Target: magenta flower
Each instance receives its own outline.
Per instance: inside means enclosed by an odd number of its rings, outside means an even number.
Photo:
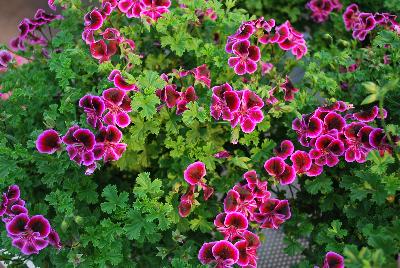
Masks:
[[[214,154],[213,156],[218,159],[221,159],[230,157],[230,153],[228,151],[224,150],[222,151],[220,151]]]
[[[335,112],[330,112],[323,118],[324,124],[324,129],[325,133],[331,134],[336,134],[337,137],[337,133],[342,131],[346,125],[346,121],[345,120],[342,116]]]
[[[108,77],[109,82],[110,81],[113,81],[115,86],[120,89],[127,91],[132,91],[130,90],[137,91],[139,90],[137,86],[134,84],[129,84],[123,77],[120,71],[115,69],[115,70],[112,71]]]
[[[204,163],[199,161],[197,162],[195,162],[189,165],[184,172],[184,179],[191,185],[196,185],[200,183],[203,178],[206,174],[206,168]]]
[[[369,136],[373,129],[372,127],[368,126],[363,123],[359,122],[353,122],[345,127],[344,132],[343,132],[346,139],[344,141],[346,145],[345,158],[346,161],[349,162],[357,161],[358,163],[362,163],[366,161],[366,158],[369,152],[372,148],[369,143]]]
[[[97,161],[103,158],[104,162],[117,161],[122,155],[126,151],[127,144],[121,143],[122,137],[122,133],[119,129],[112,125],[106,127],[102,127],[96,137],[96,143],[93,150],[94,156]]]
[[[20,214],[16,216],[6,224],[6,229],[9,235],[12,239],[12,245],[20,249],[22,253],[26,255],[37,254],[48,245],[47,237],[50,233],[50,225],[47,219],[46,219],[41,215],[37,215],[30,218],[27,214]]]
[[[171,4],[171,0],[143,0],[140,2],[144,5],[140,14],[149,18],[153,21],[157,21],[160,17],[161,18],[162,14],[167,13],[169,12],[169,8]]]
[[[257,207],[257,205],[253,195],[250,189],[238,186],[236,186],[228,192],[224,200],[224,211],[228,213],[233,212],[239,212],[243,214],[251,219],[255,210]]]
[[[310,157],[306,152],[299,150],[297,150],[291,155],[290,160],[292,161],[294,170],[298,174],[306,173],[311,167],[312,163],[312,161]]]
[[[210,112],[213,117],[217,120],[221,117],[225,120],[232,120],[234,112],[238,111],[240,104],[240,100],[239,96],[236,91],[233,90],[231,86],[227,83],[219,86],[212,87],[213,94],[212,97],[212,103],[210,108]]]
[[[125,13],[128,18],[133,18],[131,17],[139,18],[142,10],[142,5],[140,0],[122,0],[118,2],[118,7],[121,12]]]
[[[90,44],[90,51],[92,55],[95,59],[98,59],[100,63],[105,61],[109,61],[110,59],[117,51],[118,42],[116,41],[109,41],[108,44],[103,40],[99,40],[94,42]]]
[[[374,121],[377,116],[378,118],[379,113],[379,109],[378,106],[373,106],[371,109],[359,112],[353,114],[353,117],[359,121],[364,122],[370,122]],[[386,114],[386,113],[385,109],[383,113]]]
[[[282,141],[279,147],[275,147],[273,150],[274,154],[278,157],[284,159],[288,158],[294,151],[294,147],[293,143],[289,140],[285,140],[283,141]]]
[[[0,68],[3,67],[3,68],[7,68],[9,63],[10,63],[13,58],[13,56],[9,51],[5,50],[0,50]]]
[[[99,29],[102,27],[104,19],[102,14],[97,10],[92,10],[91,12],[87,13],[84,17],[84,24],[87,29],[94,30],[94,31]]]
[[[331,12],[335,9],[339,10],[342,6],[338,0],[311,0],[307,5],[308,8],[313,12],[311,16],[314,21],[318,23],[321,23],[327,20]]]
[[[248,231],[246,231],[242,234],[244,239],[239,241],[235,243],[235,247],[238,249],[239,253],[239,258],[237,262],[237,264],[241,266],[242,267],[256,267],[257,265],[257,249],[261,244],[258,236]]]
[[[132,122],[128,114],[132,110],[131,105],[131,99],[127,96],[125,91],[120,89],[114,88],[109,88],[103,92],[102,97],[104,101],[106,108],[108,111],[103,119],[106,124],[112,125],[116,125],[122,128],[126,127]]]
[[[343,18],[346,30],[348,31],[352,29],[353,28],[355,23],[358,21],[359,13],[359,9],[357,4],[352,4],[348,6],[343,14]]]
[[[323,122],[318,118],[311,115],[302,115],[301,119],[296,118],[292,123],[292,129],[296,131],[298,138],[299,142],[304,146],[309,146],[309,138],[314,138],[318,137],[321,133],[323,129]]]
[[[287,200],[268,199],[263,202],[259,208],[259,213],[255,213],[255,220],[259,223],[261,228],[271,228],[278,229],[281,224],[292,216],[291,215],[289,204]]]
[[[253,25],[254,24],[250,23],[246,22],[247,23],[244,23],[239,27],[237,31],[233,36],[236,40],[241,40],[239,41],[247,40],[252,36],[256,29]]]
[[[36,146],[37,150],[41,153],[52,154],[61,148],[61,141],[62,143],[60,136],[56,130],[50,129],[51,130],[46,130],[39,135],[36,141]]]
[[[51,245],[55,248],[59,250],[63,247],[62,246],[60,238],[58,233],[53,229],[52,228],[47,238],[50,245]]]
[[[235,264],[238,260],[239,256],[239,252],[237,248],[230,242],[225,240],[223,240],[216,242],[204,243],[199,252],[198,258],[203,265],[210,264],[216,264],[216,268],[228,268]]]
[[[288,76],[286,76],[286,79],[284,83],[280,85],[284,92],[284,100],[287,101],[293,101],[294,99],[294,93],[296,93],[300,90],[297,88],[295,88],[293,84],[290,80]]]
[[[357,39],[361,41],[365,40],[367,34],[375,28],[376,24],[376,22],[372,13],[365,13],[361,12],[358,16],[358,20],[354,22],[353,27],[353,38]]]
[[[321,268],[343,268],[345,267],[344,262],[344,258],[340,255],[334,252],[328,252],[325,257],[323,267]]]
[[[62,139],[63,142],[67,145],[66,149],[71,160],[75,161],[78,165],[82,164],[86,166],[93,164],[94,160],[94,155],[92,151],[95,145],[95,136],[90,130],[86,129],[82,129],[76,125],[70,128]]]
[[[236,239],[237,238],[242,238],[243,234],[243,233],[248,227],[248,221],[245,215],[239,212],[233,212],[229,213],[219,213],[214,221],[214,225],[218,228],[216,229],[223,234],[225,239],[232,241]]]
[[[320,175],[323,171],[323,166],[320,166],[318,165],[313,162],[311,165],[310,169],[306,172],[306,175],[310,177],[315,177]]]
[[[95,38],[94,37],[94,31],[89,29],[85,29],[82,33],[82,39],[87,45],[91,45],[92,43],[96,42]]]
[[[369,143],[374,149],[378,150],[381,156],[383,156],[385,152],[387,152],[392,153],[393,147],[389,144],[387,136],[382,129],[378,128],[377,128],[372,131],[371,132],[369,136]],[[395,141],[398,141],[398,137],[395,137]]]
[[[263,122],[264,116],[262,110],[264,103],[260,97],[255,93],[250,90],[246,89],[238,92],[239,98],[241,99],[241,103],[240,107],[237,111],[233,113],[233,118],[231,121],[231,125],[233,128],[239,123],[243,132],[247,133],[251,133],[255,128],[257,123]]]
[[[54,3],[56,1],[54,0],[48,0],[48,4],[49,8],[55,11],[56,11],[56,7]]]
[[[176,89],[177,89],[177,86],[175,84],[169,85],[171,84],[167,85],[162,89],[158,89],[156,92],[156,95],[164,102],[165,102],[168,108],[172,108],[175,107],[181,95]]]
[[[247,182],[248,189],[250,190],[252,195],[254,198],[263,199],[270,198],[271,194],[268,190],[268,182],[266,181],[261,181],[258,176],[255,170],[253,170],[246,172],[243,176],[243,177]],[[225,203],[224,206],[225,208]]]
[[[233,44],[233,52],[236,56],[229,58],[228,63],[230,67],[234,68],[235,73],[239,75],[243,75],[247,73],[252,74],[257,70],[257,63],[261,57],[260,50],[257,46],[251,45],[248,40],[242,40],[244,41],[239,41]]]
[[[86,114],[87,119],[87,123],[91,126],[97,129],[101,128],[103,125],[102,120],[102,116],[105,110],[105,105],[103,100],[99,97],[88,94],[81,98],[79,102],[79,106],[84,109],[84,111]]]
[[[269,73],[270,73],[274,66],[272,63],[264,62],[260,61],[261,67],[261,75],[264,76]]]
[[[290,166],[284,162],[284,160],[278,157],[273,157],[269,159],[264,163],[264,168],[268,173],[270,175],[279,181],[283,185],[291,184],[296,178],[296,173],[293,167]]]
[[[181,217],[187,217],[190,213],[192,206],[193,205],[195,201],[194,194],[195,189],[195,185],[189,185],[189,186],[186,193],[185,194],[181,196],[180,203],[178,207],[178,212]]]
[[[335,166],[339,161],[338,157],[342,155],[345,149],[344,145],[342,141],[338,139],[336,139],[329,135],[322,135],[317,138],[315,144],[315,148],[310,151],[310,155],[311,159],[315,159],[315,163],[320,166],[327,165],[331,167]]]
[[[186,112],[187,108],[186,106],[189,102],[193,102],[197,100],[198,98],[198,97],[193,86],[190,86],[184,91],[180,93],[180,97],[177,101],[176,104],[177,108],[176,113],[177,115],[182,114],[185,110]]]
[[[190,71],[194,74],[195,80],[205,84],[209,89],[211,85],[210,71],[205,63],[202,65],[197,67]]]

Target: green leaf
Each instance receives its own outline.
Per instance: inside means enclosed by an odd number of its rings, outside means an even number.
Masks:
[[[137,185],[134,187],[133,191],[135,195],[139,198],[144,198],[148,196],[151,197],[161,197],[163,193],[161,189],[162,185],[162,181],[158,179],[151,181],[150,174],[150,173],[145,172],[139,174],[136,180]]]
[[[123,208],[127,206],[128,196],[129,196],[127,192],[123,192],[118,195],[117,187],[114,185],[109,185],[104,188],[102,195],[107,201],[101,204],[101,210],[105,212],[110,214],[117,209],[117,207]]]
[[[157,113],[156,106],[160,103],[160,99],[154,94],[150,95],[145,95],[142,93],[138,93],[133,96],[131,105],[133,111],[139,112],[142,118],[150,119]]]
[[[158,89],[165,88],[163,87],[167,84],[164,80],[160,78],[160,76],[157,72],[148,70],[145,70],[142,75],[139,76],[138,81],[138,87],[143,90],[146,95],[152,94],[153,93]]]

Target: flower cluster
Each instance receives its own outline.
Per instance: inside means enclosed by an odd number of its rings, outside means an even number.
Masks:
[[[9,64],[13,59],[13,55],[7,50],[0,50],[0,72],[3,72],[7,70]]]
[[[82,38],[86,44],[90,46],[90,51],[93,57],[99,60],[99,62],[109,61],[113,55],[117,53],[119,47],[123,47],[127,53],[134,52],[135,48],[135,44],[133,40],[127,39],[121,36],[120,32],[114,28],[106,28],[103,32],[101,29],[108,16],[117,8],[118,1],[103,0],[101,9],[96,8],[91,11],[85,15],[84,20],[85,29],[82,33]],[[99,36],[102,37],[98,40],[95,39],[95,34],[100,30]]]
[[[229,121],[233,128],[240,124],[242,131],[246,133],[251,133],[255,128],[257,124],[263,121],[264,115],[261,109],[263,108],[264,104],[263,100],[255,93],[248,89],[237,91],[232,89],[232,87],[227,83],[222,85],[213,87],[212,90],[213,91],[210,112],[214,119],[218,120],[222,117],[223,120]]]
[[[257,43],[266,44],[278,44],[281,49],[285,51],[290,51],[297,59],[301,59],[307,52],[306,42],[305,41],[302,34],[295,30],[288,21],[278,26],[275,25],[275,20],[271,19],[267,21],[262,17],[255,20],[243,22],[236,32],[236,33],[228,37],[225,49],[227,53],[234,55],[228,59],[229,66],[233,68],[236,74],[241,75],[254,73],[257,69],[257,64],[261,58],[260,47],[251,44],[251,37],[254,36],[257,38]]]
[[[41,29],[45,25],[46,25],[55,20],[61,19],[63,17],[59,15],[48,14],[42,9],[38,9],[33,19],[24,18],[20,23],[18,27],[19,29],[19,35],[10,41],[10,46],[12,50],[17,51],[22,50],[23,52],[26,48],[25,43],[26,42],[31,45],[47,46],[48,42],[48,38],[46,37]]]
[[[211,85],[211,81],[210,72],[206,64],[202,65],[190,70],[180,70],[182,71],[173,70],[173,74],[162,74],[161,77],[167,84],[163,89],[157,89],[156,94],[165,105],[169,108],[176,107],[176,114],[179,115],[183,113],[187,109],[186,105],[190,102],[194,102],[198,99],[193,82],[185,89],[182,88],[181,91],[177,91],[178,85],[174,83],[169,79],[169,75],[172,77],[176,77],[180,79],[181,86],[183,87],[183,83],[181,79],[189,75],[191,75],[195,80],[195,82],[201,83],[209,88]]]
[[[240,183],[234,186],[227,194],[224,200],[224,212],[217,215],[214,224],[219,232],[223,235],[225,240],[207,243],[204,243],[199,252],[198,258],[202,264],[211,264],[216,263],[218,267],[230,267],[234,264],[244,267],[257,267],[257,249],[260,245],[260,241],[257,235],[247,230],[250,222],[255,222],[259,224],[260,228],[273,228],[277,229],[282,223],[291,217],[288,201],[271,198],[271,193],[267,190],[267,181],[261,181],[255,171],[251,170],[242,175],[246,183]],[[226,254],[220,254],[223,250]]]
[[[137,86],[128,84],[122,76],[120,71],[114,69],[109,76],[109,80],[114,82],[117,88],[110,88],[105,90],[101,96],[95,96],[88,94],[81,98],[78,105],[84,110],[89,125],[99,132],[95,135],[91,130],[81,128],[77,125],[72,126],[62,138],[57,131],[51,129],[45,131],[38,136],[36,143],[37,150],[41,153],[52,154],[61,148],[61,143],[65,144],[67,152],[71,160],[75,162],[79,165],[83,165],[87,167],[86,174],[89,175],[93,173],[97,166],[96,161],[103,160],[105,162],[115,161],[119,159],[125,151],[127,146],[125,143],[121,143],[122,137],[122,132],[116,127],[125,128],[130,124],[131,120],[128,114],[131,110],[131,100],[127,94],[131,90],[137,90]]]
[[[43,249],[50,245],[58,249],[62,247],[58,233],[53,229],[52,229],[48,220],[41,215],[37,215],[30,217],[28,210],[25,206],[25,201],[20,198],[20,190],[17,185],[13,185],[8,188],[7,192],[3,193],[0,200],[0,216],[5,224],[8,235],[12,240],[12,245],[21,250],[22,253],[26,255],[37,254]]]
[[[391,30],[395,31],[400,35],[400,24],[396,20],[397,16],[389,13],[375,13],[361,12],[359,9],[357,4],[350,4],[346,9],[343,15],[344,24],[347,31],[352,31],[353,38],[364,41],[368,33],[375,29],[379,25]]]
[[[307,8],[311,10],[312,12],[311,18],[317,23],[321,23],[325,21],[329,18],[330,13],[334,11],[335,10],[339,11],[342,7],[342,5],[339,0],[312,0],[306,4]]]
[[[386,110],[380,110],[376,105],[369,110],[353,113],[342,114],[353,108],[352,106],[340,101],[338,101],[329,106],[319,107],[313,113],[304,115],[300,118],[296,118],[292,123],[292,127],[297,133],[299,142],[302,146],[311,148],[308,152],[300,150],[294,150],[294,146],[292,142],[288,140],[283,141],[274,151],[276,156],[269,159],[265,162],[264,167],[268,174],[284,185],[292,183],[295,179],[297,174],[304,174],[308,176],[317,176],[322,173],[324,166],[333,167],[339,163],[339,157],[344,156],[345,161],[362,163],[366,161],[366,157],[371,150],[378,150],[382,155],[386,152],[392,153],[392,148],[388,142],[388,138],[382,129],[373,127],[367,124],[378,118],[386,117]],[[292,165],[285,163],[286,159],[290,159]]]
[[[203,190],[203,197],[206,202],[210,198],[214,191],[214,189],[206,184],[204,178],[206,174],[206,168],[203,162],[198,161],[193,163],[188,166],[184,172],[184,177],[185,181],[189,184],[189,186],[185,194],[181,196],[180,203],[178,209],[181,217],[187,217],[190,213],[192,207],[195,202],[195,197],[196,185]]]

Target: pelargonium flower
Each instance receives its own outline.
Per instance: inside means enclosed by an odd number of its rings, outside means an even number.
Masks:
[[[239,212],[252,219],[254,211],[257,207],[257,204],[252,193],[250,189],[244,188],[246,187],[236,186],[228,192],[224,200],[224,211],[228,213],[233,212]]]
[[[332,135],[334,133],[336,137],[337,135],[337,133],[342,131],[345,126],[346,126],[346,122],[344,118],[342,116],[335,112],[330,112],[324,117],[323,121],[324,121],[324,132]]]
[[[302,115],[301,119],[297,118],[293,120],[292,125],[292,129],[295,130],[298,136],[299,142],[304,146],[309,146],[309,138],[314,138],[318,137],[321,133],[323,129],[323,122],[318,118],[311,115]]]
[[[323,166],[318,165],[313,162],[312,163],[310,168],[306,173],[306,175],[310,177],[315,177],[320,175],[323,171]]]
[[[198,185],[202,187],[204,200],[208,200],[211,195],[212,195],[214,191],[212,187],[208,186],[205,184],[203,179],[206,174],[206,168],[204,163],[199,161],[198,161],[189,165],[184,172],[184,178],[186,182],[193,186]]]
[[[239,256],[239,252],[237,248],[230,242],[225,240],[221,240],[216,242],[204,243],[199,252],[198,258],[203,265],[210,264],[216,264],[216,268],[228,268],[235,264],[238,260]]]
[[[113,81],[115,86],[120,89],[127,91],[132,91],[130,90],[137,91],[139,90],[137,86],[134,84],[129,84],[123,77],[120,71],[115,69],[110,74],[108,78],[109,81]]]
[[[372,122],[379,114],[379,110],[378,106],[373,106],[371,109],[363,111],[358,112],[353,114],[353,117],[359,121],[364,122]],[[386,113],[385,109],[384,111],[384,115]]]
[[[357,39],[361,41],[365,40],[367,34],[375,28],[376,24],[376,22],[373,14],[372,13],[368,13],[360,12],[358,16],[358,20],[354,22],[353,27],[353,38]]]
[[[295,88],[293,84],[290,80],[288,76],[286,76],[286,79],[284,83],[280,85],[284,92],[284,100],[287,101],[293,101],[294,99],[294,93],[296,93],[300,90],[297,88]]]
[[[128,18],[134,18],[132,17],[139,18],[140,16],[141,11],[142,13],[142,5],[141,0],[120,0],[118,3],[118,7],[121,12],[125,13]]]
[[[88,13],[84,16],[84,24],[87,29],[94,30],[94,31],[99,29],[102,27],[104,19],[102,15],[99,11],[95,9]]]
[[[190,71],[194,74],[195,80],[204,83],[209,89],[211,85],[210,71],[205,63],[202,65],[197,67]]]
[[[106,162],[113,161],[117,161],[122,155],[126,151],[127,144],[121,143],[122,137],[122,133],[119,129],[112,125],[101,128],[96,136],[96,143],[93,150],[94,156],[96,160],[102,159]]]
[[[46,130],[39,135],[36,141],[36,146],[37,150],[41,153],[52,154],[61,148],[61,141],[62,143],[60,136],[58,132],[52,129],[48,129],[50,130]]]
[[[94,58],[99,60],[100,63],[105,61],[109,61],[110,59],[117,51],[118,42],[116,41],[109,41],[108,44],[102,39],[98,41],[94,41],[94,42],[90,44],[90,50],[91,54]]]
[[[105,103],[106,108],[108,111],[102,120],[107,124],[112,125],[116,125],[122,128],[126,127],[130,124],[131,120],[128,114],[132,110],[131,105],[131,99],[127,96],[125,91],[117,88],[109,88],[103,92],[102,97]]]
[[[7,67],[9,63],[13,59],[13,55],[8,51],[6,50],[0,50],[0,68],[3,67],[3,68],[7,68]]]
[[[266,200],[261,204],[259,208],[259,212],[254,214],[255,219],[259,223],[261,228],[271,228],[278,229],[281,224],[292,216],[291,215],[289,204],[287,200],[280,200],[271,198]]]
[[[329,135],[322,135],[317,138],[315,144],[315,148],[310,151],[310,155],[311,159],[315,159],[315,163],[320,166],[327,165],[331,167],[335,166],[339,161],[339,157],[344,153],[345,149],[343,142],[339,139],[336,139]]]
[[[241,99],[241,103],[240,107],[237,111],[233,113],[233,118],[231,121],[231,125],[233,128],[239,123],[243,132],[247,133],[251,133],[255,128],[257,124],[263,121],[264,115],[261,109],[263,108],[264,104],[263,100],[255,93],[250,90],[246,89],[238,92],[239,98]]]
[[[261,244],[258,236],[248,231],[246,231],[242,234],[244,239],[239,241],[235,243],[235,247],[238,249],[239,253],[239,258],[237,262],[237,264],[241,266],[242,267],[256,267],[257,265],[257,249]]]
[[[353,28],[355,23],[358,21],[359,13],[359,9],[357,4],[352,4],[348,6],[343,14],[343,18],[346,30],[348,31],[352,29]]]
[[[48,4],[49,8],[55,11],[56,11],[56,7],[54,3],[56,1],[54,0],[48,0]]]
[[[185,194],[181,196],[180,203],[178,207],[178,212],[181,217],[187,217],[190,213],[192,206],[193,205],[195,201],[194,197],[195,185],[189,185],[189,186]]]
[[[385,152],[393,153],[392,152],[393,148],[392,147],[389,143],[387,135],[383,130],[384,129],[377,128],[370,132],[369,137],[369,143],[374,149],[378,150],[381,156],[383,156]],[[397,136],[395,140],[398,140]]]
[[[276,156],[281,158],[284,159],[288,158],[294,151],[294,147],[293,143],[289,140],[285,140],[281,142],[280,146],[274,148],[274,153]]]
[[[26,255],[37,254],[48,245],[47,237],[50,233],[50,225],[47,219],[46,219],[41,215],[37,215],[30,218],[27,214],[21,214],[16,216],[6,224],[6,229],[9,235],[12,239],[12,245],[20,249],[22,253]]]
[[[328,252],[325,257],[323,267],[321,268],[343,268],[345,267],[344,262],[344,257],[334,252]]]
[[[165,102],[168,108],[172,108],[175,107],[181,95],[176,89],[177,89],[177,85],[173,84],[167,84],[163,89],[159,89],[156,91],[156,95],[164,102]]]
[[[274,66],[273,64],[268,62],[264,62],[260,61],[261,67],[261,75],[263,76],[269,73],[270,73]]]
[[[82,164],[86,166],[93,164],[94,160],[94,155],[92,151],[95,145],[95,135],[91,131],[87,129],[83,129],[76,125],[70,128],[62,139],[63,142],[67,145],[66,149],[71,160],[75,161],[78,165]]]
[[[255,197],[253,198],[264,199],[268,198],[272,195],[271,194],[268,190],[268,182],[266,181],[261,181],[258,176],[255,170],[251,170],[245,173],[244,173],[243,177],[247,182],[248,189],[252,192],[250,193]]]
[[[143,0],[141,1],[142,5],[142,10],[140,14],[140,15],[145,16],[149,18],[153,21],[156,21],[163,16],[161,15],[169,12],[169,8],[171,4],[171,0]]]
[[[357,161],[358,163],[362,163],[366,161],[367,154],[372,148],[369,142],[369,136],[373,129],[372,127],[368,126],[363,123],[359,122],[352,122],[351,124],[347,125],[344,129],[343,133],[346,139],[344,141],[346,145],[345,158],[346,161],[349,162]]]
[[[219,159],[226,158],[230,157],[230,153],[228,151],[224,150],[222,151],[220,151],[216,153],[213,155],[214,157]]]
[[[252,74],[257,70],[257,63],[261,57],[260,50],[257,46],[251,45],[248,40],[244,40],[234,43],[232,47],[233,52],[236,56],[229,58],[228,63],[230,67],[234,68],[235,73],[239,75],[243,75],[247,73]]]
[[[180,93],[180,97],[177,101],[176,105],[177,107],[176,114],[179,115],[181,114],[188,109],[186,106],[189,102],[193,102],[197,100],[198,98],[198,97],[193,86],[189,86],[186,90]]]
[[[51,245],[55,248],[59,250],[62,248],[62,244],[58,233],[53,229],[52,228],[47,238],[50,245]]]
[[[101,97],[95,96],[89,94],[82,97],[79,101],[79,106],[84,109],[84,111],[86,114],[87,119],[87,123],[91,126],[95,128],[101,128],[103,125],[102,120],[102,116],[105,110],[105,105],[103,100]]]
[[[225,239],[232,241],[236,239],[237,238],[242,238],[243,233],[248,227],[248,221],[245,215],[239,212],[233,212],[229,213],[219,213],[214,221],[214,225],[218,228],[216,229],[223,234]]]
[[[293,167],[285,163],[281,158],[277,157],[273,157],[269,159],[264,163],[264,168],[268,173],[268,174],[272,176],[276,179],[283,185],[291,184],[296,178],[296,173]]]
[[[310,157],[307,152],[301,151],[302,150],[297,150],[291,155],[290,160],[292,161],[294,170],[295,170],[297,174],[300,174],[305,173],[311,168],[312,162],[311,158]]]
[[[240,105],[240,99],[238,93],[232,89],[232,87],[227,83],[224,84],[219,86],[212,87],[213,94],[212,97],[212,103],[210,109],[210,113],[217,121],[221,116],[225,120],[233,120],[233,113],[239,109]]]
[[[313,12],[311,16],[313,20],[317,22],[317,23],[321,23],[327,20],[331,12],[335,9],[339,10],[342,6],[340,2],[337,0],[310,0],[312,1],[308,2],[307,7]]]

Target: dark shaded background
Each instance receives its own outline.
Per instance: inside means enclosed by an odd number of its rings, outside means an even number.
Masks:
[[[30,18],[34,16],[35,12],[38,8],[42,8],[46,10],[50,10],[47,5],[47,0],[0,0],[0,9],[1,13],[0,18],[0,43],[4,43],[8,44],[10,39],[18,34],[18,25],[21,20],[26,17]]]

